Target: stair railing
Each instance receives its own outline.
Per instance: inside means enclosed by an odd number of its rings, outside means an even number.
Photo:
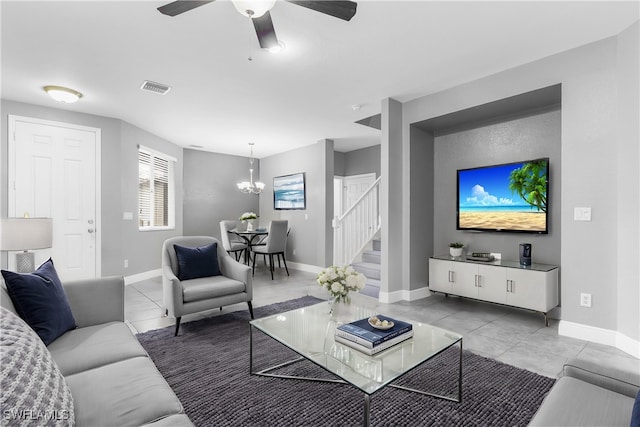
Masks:
[[[381,221],[379,207],[379,192],[381,177],[378,177],[374,183],[358,199],[353,205],[347,209],[343,215],[335,217],[333,221],[334,236],[333,251],[333,265],[348,265],[352,263],[356,257],[375,236],[381,227]]]

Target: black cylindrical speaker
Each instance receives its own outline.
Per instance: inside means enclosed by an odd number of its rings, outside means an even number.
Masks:
[[[532,262],[532,244],[528,243],[522,243],[519,247],[519,253],[520,265],[526,266],[530,266]]]

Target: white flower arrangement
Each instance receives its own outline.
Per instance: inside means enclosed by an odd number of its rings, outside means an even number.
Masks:
[[[358,272],[350,266],[331,266],[321,271],[317,278],[317,283],[321,286],[327,289],[336,302],[350,302],[349,292],[357,292],[364,288],[366,279],[364,275]]]
[[[258,215],[253,212],[244,212],[239,218],[240,219],[238,220],[245,221],[258,218]]]

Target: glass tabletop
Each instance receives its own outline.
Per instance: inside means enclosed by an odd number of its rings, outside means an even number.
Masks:
[[[330,317],[328,303],[324,302],[318,304],[254,320],[249,323],[254,327],[293,350],[304,357],[368,394],[372,394],[400,377],[404,374],[448,348],[461,341],[461,335],[420,322],[397,318],[412,323],[414,333],[413,337],[377,354],[371,356],[350,347],[334,341],[335,328],[342,323],[346,323],[380,314],[375,309],[351,304],[349,318],[340,323]]]
[[[229,231],[233,233],[241,235],[263,235],[268,234],[268,230],[266,228],[264,229],[245,230],[241,230],[235,229]]]

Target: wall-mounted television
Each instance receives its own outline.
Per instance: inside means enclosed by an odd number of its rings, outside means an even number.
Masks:
[[[296,173],[289,175],[274,177],[273,181],[274,201],[274,210],[302,210],[306,209],[305,174],[306,173]]]
[[[549,183],[549,158],[543,158],[534,160],[457,170],[457,230],[511,232],[547,234],[549,227],[548,205]]]

